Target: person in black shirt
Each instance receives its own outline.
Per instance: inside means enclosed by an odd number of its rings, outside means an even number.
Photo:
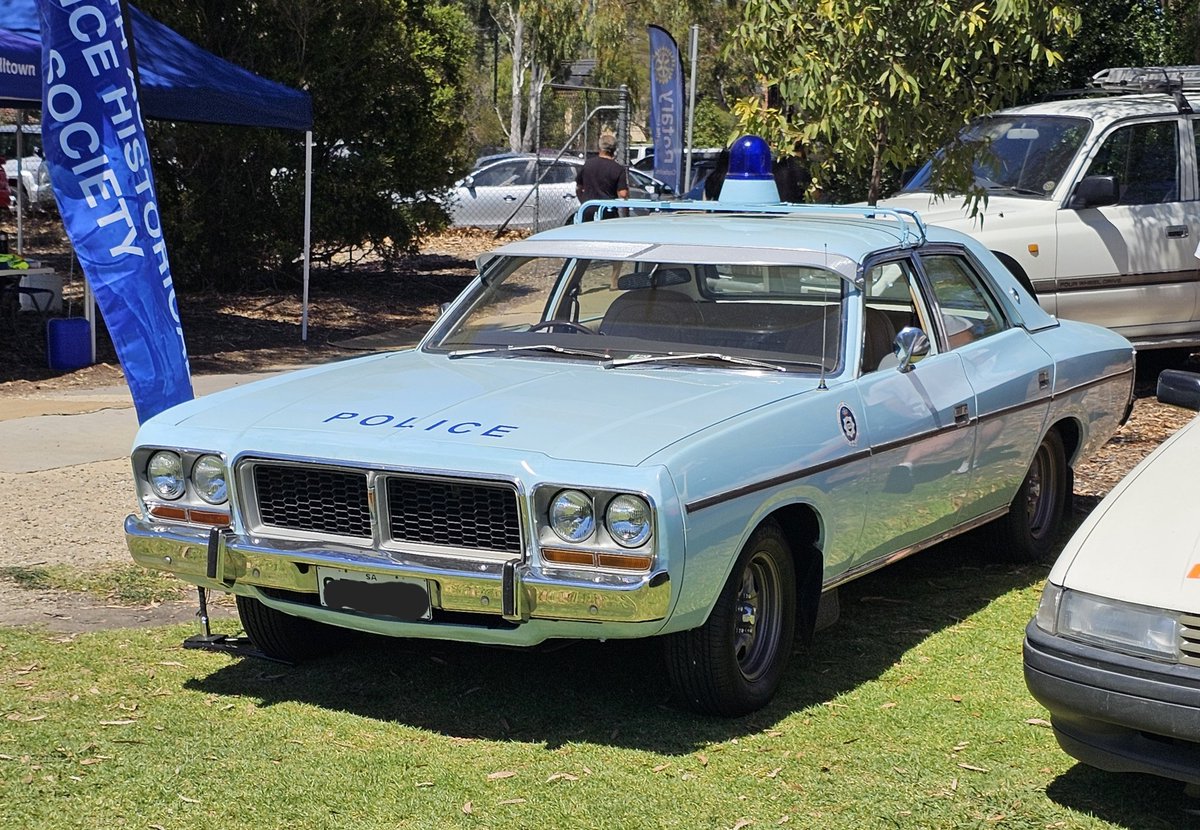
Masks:
[[[598,142],[599,154],[588,159],[578,172],[576,178],[576,196],[581,203],[591,200],[602,199],[628,198],[628,178],[626,169],[615,160],[616,140],[612,134],[606,133],[601,135]],[[583,219],[588,221],[594,218],[595,207],[586,210]],[[609,218],[617,214],[607,210],[600,218]]]
[[[774,176],[781,201],[787,203],[802,203],[806,201],[807,191],[813,182],[803,141],[797,140],[794,144],[792,155],[779,158],[774,168]]]

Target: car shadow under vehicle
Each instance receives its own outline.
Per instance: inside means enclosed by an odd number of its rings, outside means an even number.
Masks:
[[[1062,806],[1132,830],[1192,830],[1200,825],[1200,798],[1188,796],[1182,783],[1149,775],[1107,772],[1078,763],[1047,785],[1046,794],[1051,800]]]

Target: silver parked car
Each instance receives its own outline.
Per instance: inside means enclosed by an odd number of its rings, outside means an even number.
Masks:
[[[575,189],[576,176],[583,163],[581,159],[523,155],[499,159],[477,169],[459,181],[451,192],[447,205],[452,225],[486,228],[541,229],[562,225],[570,220],[579,206]],[[631,199],[657,198],[670,193],[665,184],[640,171],[628,170]]]

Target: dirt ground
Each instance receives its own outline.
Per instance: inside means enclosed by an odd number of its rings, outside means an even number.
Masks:
[[[499,243],[488,234],[457,234],[438,237],[393,273],[365,263],[345,272],[313,273],[308,343],[300,343],[300,303],[298,285],[234,295],[183,295],[179,307],[195,374],[238,372],[339,359],[356,353],[355,338],[396,329],[423,330],[436,315],[439,304],[453,298],[472,275],[474,255]],[[0,569],[65,564],[84,570],[130,565],[122,534],[122,519],[135,507],[127,461],[120,459],[32,473],[0,474],[0,539]],[[46,367],[45,344],[39,341],[40,322],[23,313],[14,333],[8,321],[0,319],[0,420],[46,410],[47,399],[74,411],[113,404],[88,400],[88,391],[124,382],[107,337],[98,338],[99,364],[60,375]],[[80,594],[27,589],[0,575],[0,625],[40,625],[68,636],[103,627],[153,625],[195,618],[194,598],[143,608],[121,607]],[[1075,509],[1084,514],[1147,453],[1191,418],[1192,413],[1159,404],[1152,398],[1154,375],[1144,371],[1133,417],[1096,456],[1077,467]],[[65,296],[77,309],[83,286],[62,255],[43,257],[68,278]],[[227,617],[232,611],[227,603],[215,607],[214,618]],[[42,240],[48,250],[54,240]]]

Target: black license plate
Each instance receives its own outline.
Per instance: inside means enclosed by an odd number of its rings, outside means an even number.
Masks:
[[[431,606],[428,587],[424,581],[404,578],[352,572],[331,572],[327,569],[319,569],[321,603],[330,609],[351,611],[372,616],[389,617],[405,621],[431,620]]]

